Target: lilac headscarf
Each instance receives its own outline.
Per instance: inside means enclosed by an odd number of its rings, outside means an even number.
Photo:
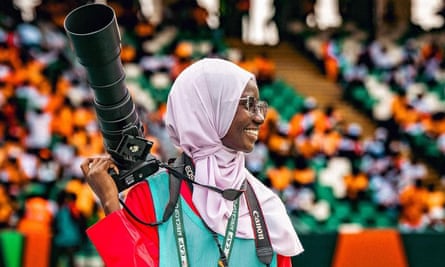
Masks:
[[[232,150],[224,146],[221,140],[227,132],[235,115],[241,95],[250,79],[256,79],[253,75],[231,62],[221,59],[206,58],[196,62],[184,70],[175,81],[168,97],[166,118],[167,130],[175,145],[179,146],[182,151],[192,158],[195,164],[195,180],[200,183],[217,187],[222,189],[233,188],[239,189],[244,180],[248,179],[255,191],[263,210],[274,250],[281,255],[291,256],[299,253],[303,250],[281,200],[270,190],[248,172],[245,166],[244,153]],[[228,219],[232,211],[233,203],[225,199],[219,194],[199,186],[195,186],[192,199],[202,218],[210,228],[224,236]],[[243,196],[240,203],[237,237],[253,238],[253,232],[247,205]]]

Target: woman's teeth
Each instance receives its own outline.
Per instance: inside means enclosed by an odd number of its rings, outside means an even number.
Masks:
[[[250,135],[253,135],[257,137],[258,135],[258,131],[259,133],[258,129],[246,129],[243,131]]]

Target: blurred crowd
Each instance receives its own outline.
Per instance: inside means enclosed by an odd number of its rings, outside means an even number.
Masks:
[[[410,171],[404,175],[403,167],[390,168],[383,172],[379,171],[379,185],[385,184],[385,189],[377,190],[377,195],[388,197],[387,183],[400,184],[391,190],[399,197],[391,197],[398,208],[400,225],[405,229],[423,229],[430,224],[435,226],[438,221],[443,225],[443,192],[445,176],[443,161],[445,153],[443,148],[445,100],[444,96],[445,90],[443,75],[444,66],[442,30],[427,33],[409,32],[394,38],[390,36],[380,36],[374,39],[370,38],[367,33],[350,25],[346,25],[342,29],[310,34],[303,41],[306,52],[318,63],[327,78],[339,84],[343,91],[344,99],[355,105],[357,109],[370,117],[379,126],[373,143],[377,142],[378,146],[368,144],[368,155],[363,158],[366,163],[370,157],[375,161],[382,163],[382,155],[394,154],[393,146],[394,142],[406,148],[407,160],[396,160],[397,164],[389,164],[395,166],[411,165]],[[426,167],[419,163],[420,159],[428,162],[434,173],[438,173],[433,177],[426,177]],[[411,192],[418,189],[417,197],[404,191]],[[431,199],[427,198],[423,192],[431,192]],[[368,167],[361,167],[361,171],[369,171]],[[370,178],[376,175],[373,169]]]
[[[443,162],[445,152],[444,147],[445,104],[444,63],[442,30],[424,33],[407,33],[395,39],[387,36],[382,36],[372,40],[362,31],[352,27],[345,28],[340,31],[311,36],[306,40],[307,50],[321,62],[323,70],[328,78],[340,84],[343,88],[345,99],[354,103],[369,115],[374,120],[389,130],[392,137],[397,138],[405,138],[428,159],[441,175],[445,173]],[[426,144],[428,148],[419,148]]]

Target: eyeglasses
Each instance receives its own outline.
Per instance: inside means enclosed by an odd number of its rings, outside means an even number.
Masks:
[[[245,96],[247,97],[240,98],[240,103],[244,105],[246,109],[247,110],[253,115],[255,115],[259,113],[264,118],[265,118],[267,111],[268,106],[267,102],[259,100],[252,96]]]

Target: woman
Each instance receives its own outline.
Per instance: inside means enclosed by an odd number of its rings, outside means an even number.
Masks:
[[[291,266],[291,256],[301,253],[303,249],[282,203],[276,195],[248,172],[244,165],[244,154],[252,150],[257,139],[259,126],[264,122],[267,105],[259,100],[259,91],[253,75],[227,60],[209,58],[197,61],[182,72],[173,85],[167,102],[166,125],[172,141],[194,162],[194,185],[180,187],[180,206],[165,223],[152,227],[138,222],[125,211],[120,208],[117,189],[106,170],[111,167],[118,170],[109,158],[90,158],[84,161],[81,167],[88,182],[100,200],[107,216],[89,229],[87,233],[108,266],[228,266],[259,266],[266,266],[270,261],[270,266]],[[162,217],[169,193],[167,173],[162,171],[134,186],[128,194],[125,203],[136,217],[146,222],[159,221]],[[228,200],[220,193],[208,188],[243,190],[243,194],[235,200]],[[264,249],[256,249],[255,245],[267,243],[270,239],[272,255],[264,261]],[[255,213],[255,203],[262,209]],[[255,216],[262,213],[265,219]]]

